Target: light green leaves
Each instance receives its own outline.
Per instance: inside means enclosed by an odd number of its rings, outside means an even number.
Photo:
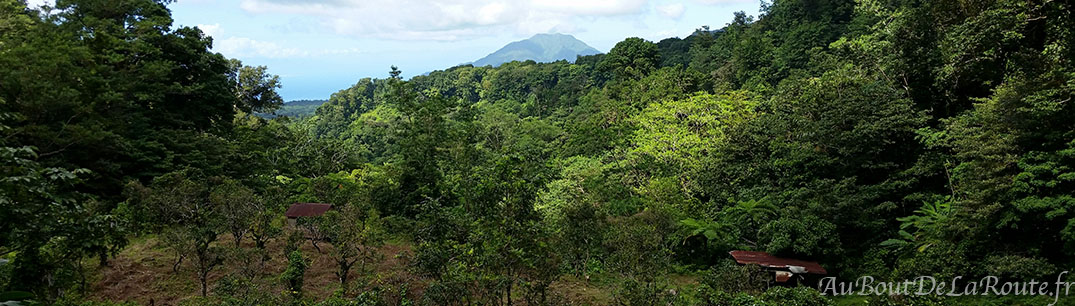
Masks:
[[[671,175],[677,176],[685,175],[698,168],[705,160],[718,152],[718,146],[724,141],[726,130],[743,123],[755,117],[754,108],[757,104],[749,99],[749,94],[743,90],[721,94],[698,93],[685,99],[660,101],[649,105],[643,112],[634,118],[638,127],[633,136],[631,153],[636,156],[657,162],[658,169],[667,167]]]

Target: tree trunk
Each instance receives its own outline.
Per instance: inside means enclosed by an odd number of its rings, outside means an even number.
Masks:
[[[231,233],[233,234],[235,247],[238,248],[241,246],[241,242],[242,238],[244,235],[242,233],[236,232]]]
[[[512,268],[508,268],[507,273],[508,278],[508,282],[506,290],[506,304],[507,306],[511,306],[512,304],[512,299],[511,295],[515,279],[514,272]]]
[[[512,299],[511,294],[514,281],[513,279],[509,279],[506,292],[507,302],[507,306],[511,306],[512,304]]]
[[[107,251],[106,251],[101,250],[98,254],[100,262],[100,267],[107,267],[109,266],[108,255]]]
[[[205,272],[200,272],[201,292],[202,297],[207,297],[207,277],[208,271],[203,271]]]
[[[339,270],[337,273],[342,287],[345,287],[349,279],[349,270],[353,264],[349,264],[346,260],[338,260],[338,264]]]
[[[174,273],[178,274],[179,270],[180,267],[185,257],[183,254],[177,251],[177,258],[174,264],[173,265],[173,273]]]
[[[345,269],[346,270],[341,271],[342,273],[340,280],[341,280],[341,286],[346,286],[349,280],[349,271]]]
[[[77,260],[77,265],[78,269],[77,269],[80,280],[80,292],[84,294],[85,293],[87,292],[87,282],[85,274],[85,269],[83,266],[83,261],[81,258]]]
[[[266,250],[266,245],[267,241],[256,235],[251,234],[255,244],[255,247],[261,251],[261,263],[262,265],[271,258]]]

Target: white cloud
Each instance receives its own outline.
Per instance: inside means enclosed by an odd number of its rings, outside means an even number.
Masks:
[[[220,30],[220,26],[218,22],[217,24],[197,24],[196,27],[198,28],[207,35],[212,37],[216,37],[220,34],[221,34]]]
[[[676,3],[674,4],[657,6],[656,9],[659,14],[666,17],[674,19],[678,19],[682,16],[685,11],[684,5],[680,3]]]
[[[331,55],[343,55],[360,53],[361,52],[358,48],[342,49],[332,49],[308,50],[284,47],[273,42],[261,41],[243,37],[229,37],[229,38],[218,40],[214,42],[213,50],[229,57],[240,58],[284,58],[311,57]]]
[[[605,16],[618,16],[644,13],[650,0],[442,0],[438,1],[416,0],[241,0],[240,7],[249,13],[277,13],[306,15],[321,21],[322,25],[339,34],[387,39],[406,40],[416,39],[427,40],[453,40],[513,30],[521,35],[573,29],[580,19]]]
[[[54,6],[55,4],[55,0],[28,0],[27,3],[27,7],[32,8],[37,8],[46,5],[50,6]]]
[[[542,9],[576,15],[619,15],[633,13],[637,12],[648,2],[644,0],[532,0],[531,4],[533,8]]]
[[[653,41],[658,41],[662,39],[672,37],[676,37],[677,32],[674,30],[662,30],[654,32],[653,32],[647,36]]]
[[[745,3],[756,2],[759,0],[694,0],[697,2],[704,4],[730,4]]]
[[[243,37],[231,37],[214,42],[213,50],[224,54],[230,57],[256,57],[275,58],[294,57],[302,54],[302,51],[292,48],[286,48],[271,42],[260,41]]]

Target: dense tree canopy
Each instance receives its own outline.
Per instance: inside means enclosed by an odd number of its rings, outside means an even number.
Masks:
[[[557,288],[596,281],[610,286],[608,303],[628,305],[822,305],[830,302],[807,289],[767,288],[758,272],[728,262],[728,250],[751,250],[817,261],[836,276],[850,280],[864,274],[891,281],[921,275],[978,277],[991,274],[1007,280],[1046,279],[1075,265],[1075,32],[1071,1],[778,0],[764,3],[760,17],[737,13],[728,25],[658,42],[628,37],[607,53],[550,63],[514,62],[495,67],[458,66],[405,80],[394,66],[385,78],[364,78],[332,95],[311,117],[263,119],[251,113],[270,113],[282,104],[280,80],[265,67],[249,67],[209,50],[213,40],[196,28],[174,27],[165,0],[59,0],[53,13],[43,14],[13,0],[0,0],[0,269],[0,290],[32,291],[37,301],[78,298],[85,257],[107,262],[133,239],[154,239],[174,255],[174,274],[192,266],[205,303],[245,300],[271,304],[326,299],[303,294],[303,277],[312,266],[306,241],[332,260],[341,300],[411,302],[439,305],[555,305]],[[374,265],[384,245],[413,245],[407,270],[422,283],[421,296],[389,301]],[[217,278],[230,265],[248,265],[286,256],[288,267],[280,276],[249,273]],[[293,202],[330,203],[334,211],[289,226],[282,212]],[[265,282],[287,293],[235,296],[226,284]],[[273,240],[285,245],[283,254],[269,254]],[[883,303],[919,303],[874,297]]]

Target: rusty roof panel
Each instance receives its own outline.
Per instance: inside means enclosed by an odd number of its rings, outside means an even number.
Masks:
[[[730,253],[738,264],[756,264],[763,267],[776,268],[787,268],[790,266],[799,266],[805,268],[807,273],[816,274],[827,274],[827,271],[817,263],[808,261],[776,257],[765,252],[745,251],[731,251]]]
[[[332,204],[318,203],[293,203],[285,213],[285,216],[289,218],[301,217],[318,216],[322,215],[332,208]]]

